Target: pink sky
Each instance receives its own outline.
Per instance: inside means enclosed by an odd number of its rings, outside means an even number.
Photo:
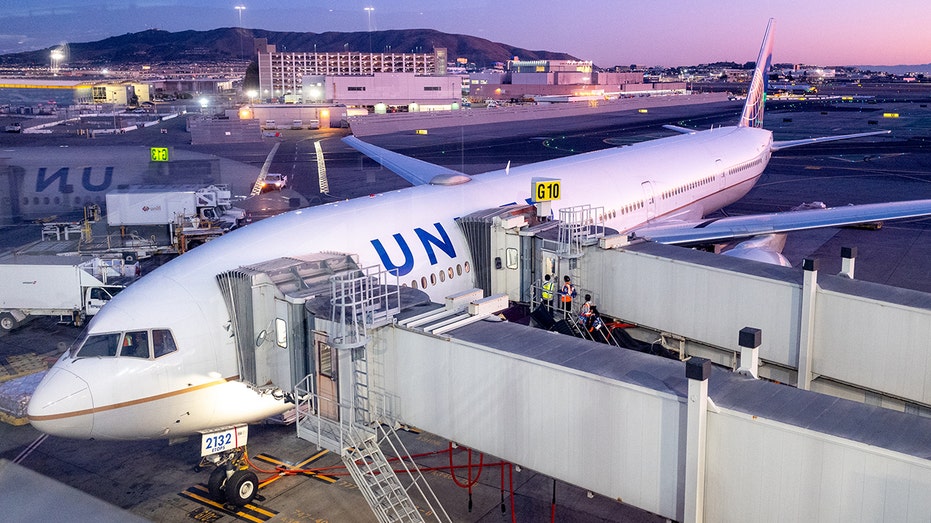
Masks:
[[[529,49],[567,52],[602,66],[638,64],[653,65],[683,65],[730,60],[740,62],[755,60],[768,17],[776,18],[775,61],[819,65],[867,64],[872,65],[922,64],[931,63],[931,0],[901,0],[882,3],[863,0],[828,1],[642,0],[352,0],[44,0],[39,5],[31,2],[14,3],[0,11],[0,46],[6,53],[16,46],[33,49],[47,47],[64,41],[84,42],[155,27],[169,31],[198,30],[239,26],[241,14],[243,27],[272,30],[316,32],[424,28],[476,36]],[[246,6],[241,13],[233,7],[238,4]]]

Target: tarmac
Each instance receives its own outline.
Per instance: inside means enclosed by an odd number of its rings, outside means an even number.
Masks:
[[[282,475],[263,488],[255,507],[242,515],[204,499],[201,484],[205,484],[210,470],[196,471],[199,442],[191,440],[170,445],[165,441],[113,442],[44,438],[29,426],[0,425],[0,456],[151,521],[188,521],[365,522],[377,520],[333,453],[319,454],[315,446],[296,437],[294,427],[270,424],[250,426],[249,455],[257,466],[270,471],[276,463],[314,468],[317,475]],[[722,211],[730,215],[786,210],[805,202],[824,201],[828,206],[931,197],[931,110],[924,99],[884,101],[781,103],[767,109],[766,122],[777,140],[884,129],[894,131],[888,136],[788,150],[775,155],[759,183],[745,198]],[[654,109],[645,114],[632,111],[605,116],[542,120],[431,130],[425,136],[407,132],[366,137],[371,143],[471,174],[521,164],[669,135],[663,123],[700,128],[734,123],[742,105],[738,102]],[[448,442],[433,435],[413,432],[400,433],[411,454],[423,454],[417,464],[437,468],[425,474],[453,521],[473,522],[550,520],[577,522],[662,521],[660,517],[550,479],[527,469],[501,467],[494,456],[486,456],[478,469],[478,452],[472,454],[472,467],[455,468],[459,484],[481,473],[470,490],[459,488],[450,476],[450,452],[455,466],[469,464],[465,449],[450,450]],[[314,204],[406,187],[408,183],[360,155],[338,140],[347,130],[283,131],[281,137],[246,147],[184,145],[182,128],[168,132],[178,147],[223,155],[260,166],[275,143],[280,143],[270,170],[287,174],[293,187]],[[858,247],[857,278],[931,293],[931,219],[887,223],[878,229],[842,228],[789,234],[785,254],[795,266],[804,258],[819,257],[823,271],[840,271],[840,247]],[[35,359],[50,362],[81,333],[77,328],[42,317],[0,337],[0,357],[34,354]],[[69,512],[67,507],[57,506],[54,492],[38,492],[30,499],[12,499],[0,493],[5,505],[25,506],[32,520],[50,519]],[[313,143],[319,140],[325,154],[330,192],[321,194]],[[11,245],[29,238],[36,225],[0,230],[0,243]],[[154,141],[161,136],[111,136],[112,141]],[[513,503],[501,480],[514,491]],[[899,118],[884,118],[884,113],[897,113]]]

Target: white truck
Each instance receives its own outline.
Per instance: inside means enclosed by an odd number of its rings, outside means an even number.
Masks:
[[[11,331],[31,316],[53,316],[66,317],[77,326],[81,326],[87,317],[95,314],[137,274],[136,265],[127,266],[119,259],[109,261],[96,258],[86,261],[73,257],[45,256],[19,256],[10,255],[0,258],[0,281],[4,282],[3,291],[0,295],[0,331]]]
[[[106,196],[107,226],[142,237],[157,237],[166,235],[179,253],[228,232],[241,224],[245,216],[245,211],[231,205],[232,194],[227,187],[215,185],[205,186],[181,185],[165,186],[134,186],[109,192]]]

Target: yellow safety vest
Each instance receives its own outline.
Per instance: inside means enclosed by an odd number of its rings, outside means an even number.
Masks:
[[[554,287],[555,283],[552,281],[547,281],[543,284],[542,297],[546,301],[552,300],[553,296]]]

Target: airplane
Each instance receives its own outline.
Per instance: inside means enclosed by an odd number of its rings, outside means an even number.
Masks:
[[[71,216],[80,217],[85,206],[91,204],[103,205],[107,191],[131,185],[198,184],[226,184],[234,194],[248,194],[260,172],[258,167],[212,155],[176,148],[171,148],[169,161],[153,162],[151,148],[147,146],[79,146],[73,147],[27,146],[0,148],[0,225],[10,225],[24,221]]]
[[[48,434],[81,439],[145,439],[178,438],[237,424],[256,422],[291,409],[287,389],[251,384],[240,379],[236,341],[229,328],[233,320],[216,277],[222,273],[269,260],[327,251],[356,254],[361,266],[380,265],[406,285],[423,290],[434,302],[474,286],[475,262],[455,218],[529,198],[532,179],[560,179],[562,199],[552,203],[554,210],[582,205],[603,206],[605,225],[622,233],[668,243],[709,241],[847,223],[931,215],[931,200],[913,201],[707,220],[703,217],[743,197],[761,176],[774,150],[822,141],[873,136],[877,132],[779,142],[762,125],[767,71],[772,59],[773,20],[769,20],[747,99],[737,126],[699,130],[679,128],[674,136],[470,176],[348,138],[349,143],[409,180],[414,187],[292,211],[253,223],[186,253],[150,273],[116,296],[88,325],[81,337],[53,366],[33,394],[26,413],[35,428]],[[242,501],[255,481],[240,465],[218,462],[210,481],[211,493]],[[123,355],[119,349],[129,338],[147,340],[151,350]]]

